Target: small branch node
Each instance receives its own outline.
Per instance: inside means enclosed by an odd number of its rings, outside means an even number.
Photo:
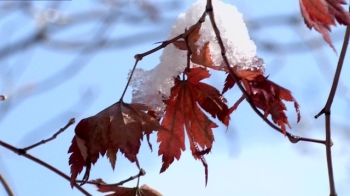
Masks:
[[[209,12],[213,12],[213,8],[211,7],[206,7],[206,10],[204,11]]]
[[[146,171],[145,170],[141,168],[140,171],[139,175],[142,176],[146,175]]]
[[[17,154],[21,156],[22,155],[26,154],[28,152],[24,149],[18,149]]]
[[[141,61],[143,58],[143,56],[139,54],[137,54],[133,57],[138,61]]]
[[[300,137],[299,136],[291,135],[293,134],[289,135],[288,134],[288,139],[289,139],[291,143],[298,143],[300,141]]]
[[[68,123],[69,125],[73,125],[75,122],[75,118],[71,118]]]
[[[333,141],[330,141],[330,142],[329,146],[332,147],[333,147],[334,144]]]
[[[325,113],[324,107],[317,115],[316,114],[314,118],[316,119]]]

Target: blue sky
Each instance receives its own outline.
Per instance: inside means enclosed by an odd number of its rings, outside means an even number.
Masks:
[[[134,63],[134,55],[155,47],[154,43],[166,39],[174,19],[195,1],[183,1],[183,6],[162,14],[170,20],[154,23],[146,20],[135,26],[131,26],[117,21],[115,26],[103,32],[107,36],[115,38],[142,33],[154,34],[138,45],[124,45],[103,51],[94,56],[90,54],[83,55],[77,63],[73,63],[77,53],[68,49],[58,52],[49,47],[37,46],[1,61],[0,78],[0,94],[7,94],[10,99],[0,104],[0,136],[2,140],[18,147],[24,147],[50,136],[67,123],[70,118],[75,117],[77,122],[83,118],[94,115],[118,100],[126,83],[127,75]],[[286,137],[274,131],[259,118],[250,108],[247,103],[242,103],[232,115],[229,130],[222,126],[214,130],[215,141],[212,153],[206,157],[209,167],[209,179],[207,187],[204,186],[204,170],[200,162],[194,161],[189,151],[185,151],[179,161],[175,161],[165,173],[159,174],[162,159],[157,156],[157,150],[151,153],[146,144],[142,146],[139,157],[141,166],[148,173],[141,180],[141,184],[145,183],[161,192],[164,196],[187,195],[235,195],[250,196],[329,195],[329,190],[324,146],[306,143],[291,144]],[[292,91],[300,106],[302,118],[300,123],[296,125],[296,116],[292,104],[288,104],[288,117],[292,126],[292,134],[321,139],[324,138],[323,116],[316,120],[312,117],[319,112],[326,102],[338,56],[324,42],[313,42],[314,47],[301,43],[296,53],[290,54],[285,52],[289,48],[278,48],[270,53],[257,43],[271,42],[288,44],[314,38],[321,39],[320,35],[310,31],[303,25],[293,27],[281,24],[270,28],[250,28],[250,35],[258,45],[258,54],[267,64],[266,74],[273,81]],[[24,196],[53,195],[82,195],[75,189],[71,189],[67,181],[38,165],[0,147],[0,171],[8,180],[17,195]],[[348,119],[350,102],[349,79],[345,74],[350,73],[348,57],[346,58],[342,78],[342,87],[338,90],[332,107],[334,172],[338,195],[350,195],[348,187],[350,158],[349,147],[350,140]],[[285,1],[271,0],[269,4],[256,0],[252,0],[247,3],[236,0],[227,2],[235,5],[243,14],[246,21],[266,17],[293,14],[300,19],[298,0]],[[53,141],[30,151],[34,155],[55,166],[62,171],[69,175],[68,156],[67,151],[74,133],[74,125]],[[36,24],[33,16],[24,16],[20,13],[13,13],[1,23],[0,34],[7,39],[2,40],[1,48],[33,32]],[[138,172],[136,167],[118,154],[115,172],[112,170],[106,158],[101,158],[91,170],[90,179],[102,178],[109,183],[119,182]],[[56,39],[70,40],[92,39],[100,25],[93,21],[56,34]],[[91,9],[92,3],[65,2],[61,9],[67,13]],[[139,67],[150,69],[158,64],[160,51],[141,60]],[[225,78],[222,74],[212,73],[212,79],[208,81],[220,89]],[[240,97],[239,89],[235,88],[225,95],[231,105]],[[341,40],[345,27],[334,28],[332,40]],[[61,80],[46,80],[54,76],[59,78],[71,75],[66,80],[53,87],[48,84]],[[94,186],[84,185],[93,195],[103,195],[96,192]],[[34,2],[37,7],[45,7],[48,2]],[[126,94],[125,101],[131,101],[131,89]],[[334,42],[336,48],[340,54],[341,42]],[[134,186],[137,181],[132,181],[125,186]],[[153,145],[157,146],[154,134],[152,138]],[[0,195],[6,194],[0,187]],[[152,0],[157,3],[168,2]],[[278,21],[278,16],[271,19]],[[269,23],[261,23],[263,27]]]

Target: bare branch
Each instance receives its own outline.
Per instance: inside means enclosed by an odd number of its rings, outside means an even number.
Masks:
[[[64,132],[67,128],[75,123],[75,119],[73,118],[71,119],[70,119],[68,123],[62,128],[51,136],[50,138],[46,139],[34,144],[29,146],[25,148],[20,149],[23,150],[25,152],[38,146],[46,143],[53,140],[54,139],[60,134]]]
[[[13,152],[30,160],[37,163],[42,166],[53,172],[70,182],[70,177],[51,165],[27,153],[21,149],[19,149],[7,143],[0,140],[0,146],[2,146],[7,149]],[[74,187],[75,187],[86,196],[91,196],[91,194],[89,193],[84,189],[76,183],[75,182]]]
[[[337,196],[337,194],[335,188],[333,171],[332,160],[331,152],[331,148],[333,144],[331,140],[331,108],[335,95],[338,85],[344,61],[346,55],[347,49],[349,43],[350,31],[350,26],[347,26],[345,34],[342,48],[337,65],[336,71],[333,80],[332,86],[326,103],[324,107],[315,117],[316,118],[317,118],[323,114],[325,114],[325,123],[326,145],[326,149],[327,165],[329,181],[330,189],[330,196]],[[350,8],[349,6],[349,10],[350,12]]]

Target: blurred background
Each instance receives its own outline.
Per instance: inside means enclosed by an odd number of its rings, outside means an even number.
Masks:
[[[128,74],[134,63],[134,55],[155,48],[157,42],[166,40],[174,20],[192,4],[194,0],[143,0],[53,1],[0,1],[0,94],[7,95],[7,100],[0,102],[0,139],[21,149],[51,136],[73,118],[78,122],[83,118],[91,116],[118,101],[126,83]],[[260,196],[329,195],[329,190],[325,149],[323,145],[300,142],[292,145],[288,139],[265,124],[244,101],[231,116],[231,122],[228,128],[221,126],[214,130],[215,142],[212,151],[206,158],[209,165],[209,181],[205,188],[204,170],[200,161],[194,161],[189,151],[185,151],[179,161],[175,161],[165,173],[159,174],[162,159],[157,156],[157,149],[152,153],[144,142],[139,155],[140,165],[148,172],[139,183],[149,185],[166,196],[185,195],[235,195]],[[296,115],[292,103],[287,103],[289,121],[292,127],[292,134],[324,140],[324,117],[313,119],[326,102],[333,78],[346,27],[340,26],[332,29],[331,37],[338,53],[333,52],[318,33],[309,30],[304,23],[299,10],[299,2],[295,0],[280,1],[276,0],[265,1],[253,0],[249,1],[227,0],[223,2],[235,5],[243,15],[248,27],[251,38],[256,44],[259,57],[263,58],[267,66],[265,73],[274,82],[292,91],[300,106],[302,120],[296,124]],[[49,195],[54,196],[69,195],[76,196],[83,195],[76,189],[71,189],[68,181],[37,164],[0,146],[0,174],[4,176],[16,195],[25,196]],[[346,58],[341,78],[332,109],[333,158],[336,187],[339,195],[350,195],[350,147],[349,121],[350,113],[350,78],[346,75],[350,73],[349,58]],[[70,175],[67,152],[74,134],[74,125],[50,142],[27,152],[37,157]],[[105,156],[92,167],[90,179],[101,178],[108,183],[116,183],[138,173],[137,167],[119,154],[114,172]],[[144,58],[138,66],[149,70],[158,64],[161,50]],[[212,72],[212,78],[206,81],[221,90],[226,76],[221,73]],[[236,86],[224,95],[231,106],[242,95]],[[101,195],[92,184],[82,186],[93,195]],[[158,146],[155,135],[151,135],[154,149]],[[125,101],[131,101],[131,89],[128,90]],[[124,185],[131,187],[137,185],[135,180]],[[0,187],[0,195],[6,195],[5,191]]]

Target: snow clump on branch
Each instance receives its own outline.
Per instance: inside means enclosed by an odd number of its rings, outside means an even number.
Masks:
[[[141,103],[145,104],[151,107],[157,112],[163,111],[165,107],[162,100],[169,97],[171,88],[174,84],[174,77],[184,71],[187,63],[187,51],[179,49],[170,43],[164,50],[160,58],[160,63],[155,67],[148,71],[139,68],[135,70],[131,83],[133,90],[133,95],[132,102]],[[235,6],[224,3],[219,0],[212,0],[213,5],[215,20],[223,41],[226,51],[226,55],[231,66],[237,66],[238,70],[254,70],[258,69],[264,72],[265,65],[262,59],[258,58],[256,54],[256,46],[249,36],[247,28],[243,20],[242,15]],[[193,25],[196,24],[203,13],[206,5],[207,0],[197,0],[186,12],[179,15],[173,26],[168,39],[171,39],[183,33]],[[199,49],[203,47],[205,43],[209,42],[209,48],[214,66],[224,66],[220,48],[210,21],[208,15],[199,32],[200,37],[196,43]],[[200,66],[191,62],[191,67],[196,67]]]

